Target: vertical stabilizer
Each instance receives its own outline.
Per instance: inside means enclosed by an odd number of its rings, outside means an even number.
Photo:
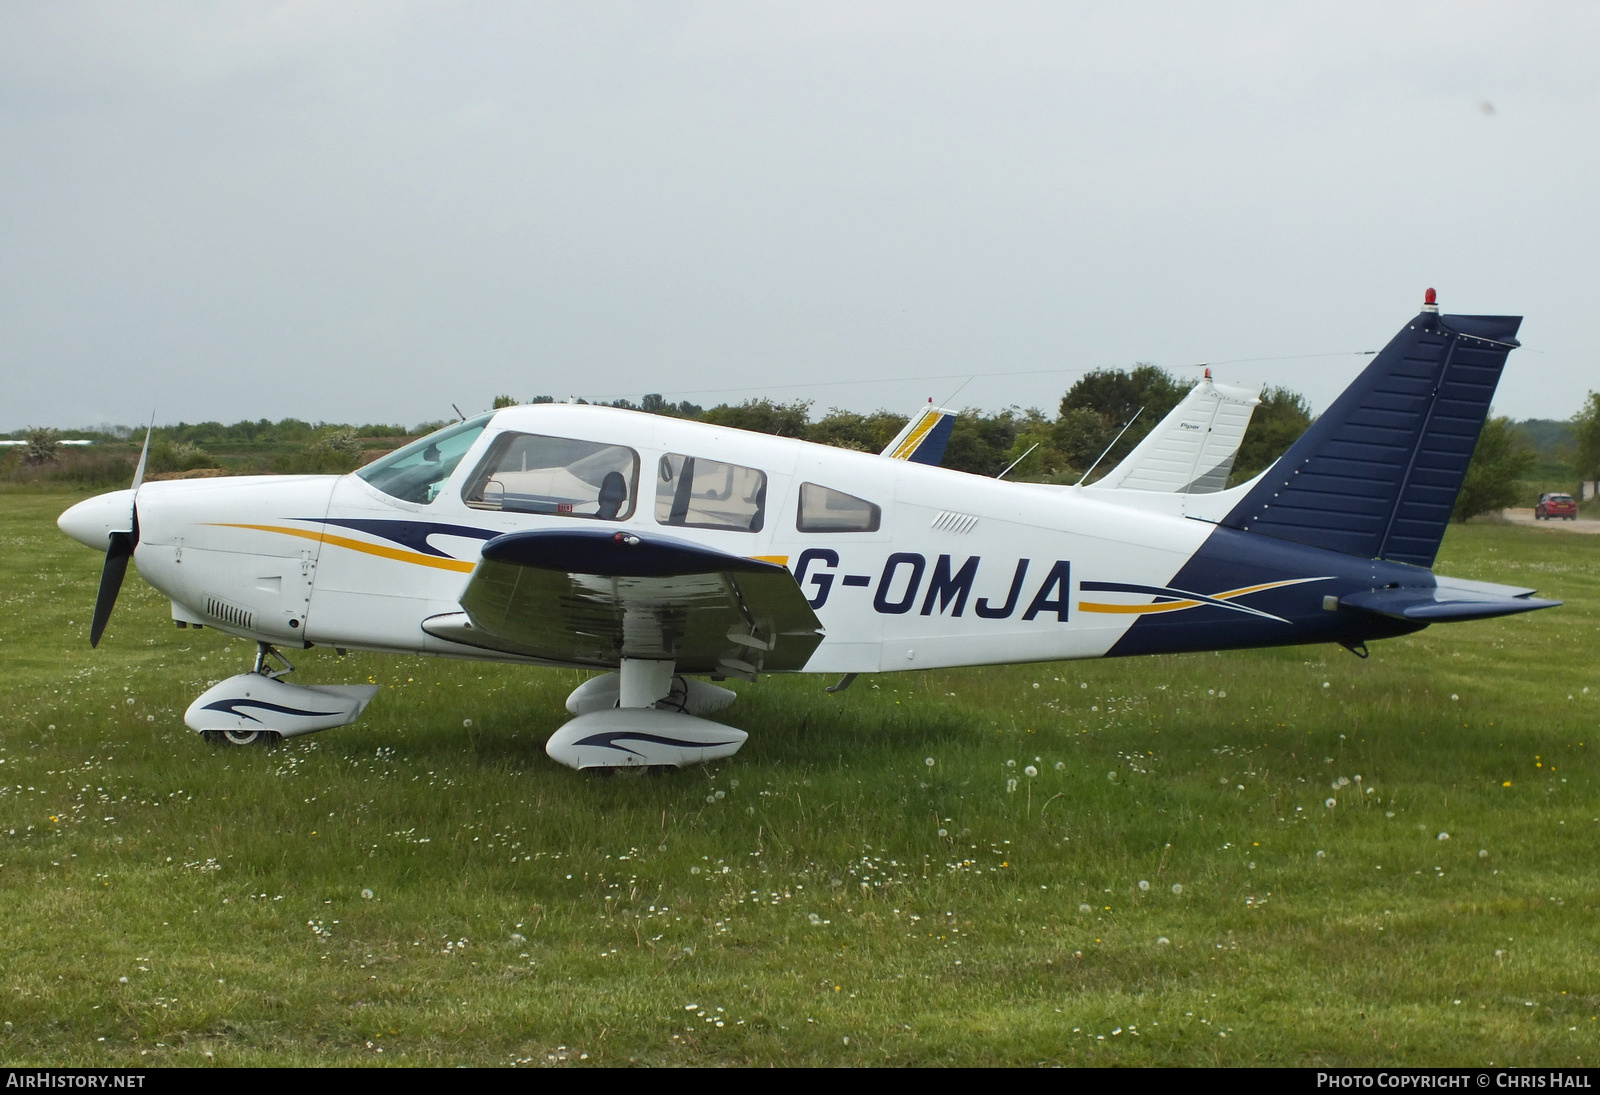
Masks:
[[[1214,493],[1224,489],[1255,407],[1259,404],[1259,390],[1214,384],[1207,369],[1205,376],[1185,397],[1117,466],[1089,488],[1114,488],[1191,494]]]
[[[934,406],[931,401],[909,420],[904,429],[886,446],[881,455],[897,459],[937,466],[941,463],[955,424],[956,412],[949,409]]]
[[[1519,345],[1515,338],[1522,317],[1439,315],[1431,288],[1423,311],[1400,331],[1346,390],[1221,522],[1223,526],[1358,556],[1432,566],[1509,351]]]

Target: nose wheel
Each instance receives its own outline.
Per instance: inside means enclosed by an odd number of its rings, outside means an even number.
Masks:
[[[282,735],[276,732],[261,730],[207,730],[202,733],[203,739],[209,744],[221,746],[240,747],[259,745],[271,748],[281,744]]]

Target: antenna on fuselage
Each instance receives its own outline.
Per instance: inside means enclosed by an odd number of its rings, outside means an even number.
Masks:
[[[1005,475],[1011,471],[1030,455],[1035,449],[1039,447],[1039,443],[1035,442],[1020,456],[995,477],[998,479],[1003,479]]]
[[[466,416],[461,411],[458,406],[453,403],[450,405],[462,422],[466,422]]]
[[[1145,408],[1141,407],[1094,462],[1083,474],[1074,486],[1081,486],[1094,469],[1115,446],[1142,413]]]

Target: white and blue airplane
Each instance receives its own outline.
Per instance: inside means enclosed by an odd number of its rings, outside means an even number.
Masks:
[[[1366,643],[1442,622],[1487,618],[1552,606],[1529,589],[1445,578],[1430,570],[1521,318],[1440,315],[1431,289],[1425,305],[1285,455],[1253,482],[1221,490],[1251,392],[1204,392],[1170,416],[1148,448],[1093,487],[1047,487],[964,474],[894,454],[916,450],[915,419],[885,454],[860,453],[632,411],[548,403],[506,408],[443,428],[347,476],[276,476],[140,483],[81,502],[58,519],[67,534],[107,554],[90,637],[100,642],[129,561],[170,600],[177,627],[208,626],[258,643],[254,669],[213,686],[189,707],[185,722],[211,740],[240,744],[325,730],[355,721],[376,686],[292,686],[281,649],[323,646],[600,670],[566,700],[573,717],[548,740],[549,756],[576,769],[686,765],[733,755],[748,735],[708,718],[735,697],[713,681],[775,673],[830,674],[837,692],[861,673],[1326,642],[1366,655]]]

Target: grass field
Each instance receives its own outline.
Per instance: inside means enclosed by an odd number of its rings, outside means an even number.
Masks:
[[[85,636],[101,560],[52,525],[75,494],[0,493],[0,987],[0,1059],[9,1065],[616,1064],[1595,1064],[1600,1058],[1600,570],[1597,538],[1502,526],[1452,527],[1438,565],[1443,574],[1533,585],[1566,607],[1374,644],[1370,661],[1326,647],[865,677],[834,697],[819,678],[763,679],[727,713],[752,738],[733,761],[653,778],[591,779],[553,764],[542,750],[580,673],[312,651],[296,655],[299,683],[375,681],[385,685],[360,723],[272,750],[208,748],[182,725],[182,712],[208,683],[248,668],[251,648],[212,631],[175,631],[159,594],[130,577],[104,644],[91,654]]]

